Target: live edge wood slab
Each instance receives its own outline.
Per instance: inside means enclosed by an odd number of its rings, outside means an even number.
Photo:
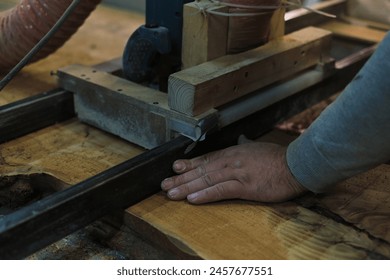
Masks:
[[[138,226],[143,223],[149,225],[149,231],[154,232],[152,239],[159,240],[157,232],[161,234],[160,238],[166,237],[181,250],[193,256],[208,259],[390,259],[390,165],[382,165],[373,170],[350,179],[337,185],[330,193],[319,195],[309,194],[290,202],[275,204],[266,204],[235,200],[196,206],[183,201],[177,202],[168,200],[164,193],[157,194],[126,210],[132,223]],[[268,135],[261,140],[287,144],[292,139],[288,135],[280,134],[276,136]]]
[[[307,195],[294,201],[278,204],[265,204],[241,201],[229,201],[197,206],[191,205],[184,201],[175,202],[167,199],[164,193],[159,193],[131,207],[124,212],[124,225],[152,244],[159,243],[164,240],[179,258],[184,252],[192,258],[219,259],[367,259],[390,258],[390,167],[385,164],[371,171],[351,179],[335,187],[334,191],[326,195]],[[61,187],[68,187],[136,155],[143,152],[143,149],[73,119],[49,127],[0,145],[0,175],[46,174],[58,181]],[[130,33],[144,21],[141,16],[99,6],[80,30],[64,47],[47,59],[25,68],[11,84],[0,95],[0,104],[6,104],[56,87],[55,79],[50,77],[50,71],[73,63],[94,64],[109,60],[121,54],[123,46]],[[141,250],[139,246],[134,249],[129,245],[129,250]],[[122,231],[116,235],[124,235]]]

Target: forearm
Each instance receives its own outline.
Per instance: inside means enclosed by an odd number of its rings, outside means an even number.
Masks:
[[[292,173],[303,186],[314,192],[324,192],[328,186],[352,176],[370,169],[390,159],[390,38],[389,33],[369,61],[334,103],[326,109],[310,128],[295,141],[289,145],[287,152],[287,163]]]

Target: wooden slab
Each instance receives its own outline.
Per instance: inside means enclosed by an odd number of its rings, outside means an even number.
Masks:
[[[344,221],[358,228],[364,232],[369,232],[371,236],[385,241],[390,242],[390,165],[382,165],[367,173],[350,179],[344,183],[339,185],[331,193],[314,196],[307,196],[299,201],[306,207],[312,208],[323,209],[341,217]]]
[[[390,186],[390,165],[382,165],[376,168],[337,185],[332,192],[322,195],[308,194],[291,202],[276,204],[265,204],[236,200],[197,206],[191,205],[184,201],[170,201],[163,192],[149,198],[126,210],[127,223],[138,228],[148,228],[147,232],[154,232],[149,238],[160,240],[171,240],[169,248],[176,246],[178,250],[193,256],[208,259],[377,259],[390,258]],[[286,145],[297,137],[275,129],[258,140]]]
[[[193,252],[198,256],[205,259],[355,259],[390,258],[390,244],[378,238],[373,238],[370,232],[359,230],[353,226],[346,224],[293,202],[271,205],[238,201],[221,202],[198,206],[191,205],[185,202],[176,202],[168,200],[163,192],[151,197],[127,210],[129,214],[137,217],[162,232],[182,248],[187,252]],[[376,206],[387,202],[382,200],[375,202]],[[366,207],[367,214],[372,210]],[[388,176],[390,172],[390,166],[387,171]],[[383,215],[390,215],[389,211]],[[387,218],[386,225],[390,224]],[[389,178],[386,183],[390,184]]]
[[[34,174],[47,174],[53,176],[69,185],[75,184],[137,155],[144,151],[137,146],[132,145],[125,141],[81,123],[75,119],[59,124],[55,125],[28,135],[0,145],[0,172],[1,176],[6,176]]]
[[[197,115],[207,110],[224,104],[286,77],[317,64],[329,53],[331,37],[331,32],[313,27],[309,27],[287,35],[282,38],[273,40],[265,45],[253,50],[238,54],[225,56],[173,74],[169,77],[168,101],[170,108],[191,116]]]

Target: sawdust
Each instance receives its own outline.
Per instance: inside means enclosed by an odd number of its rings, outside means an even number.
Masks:
[[[28,179],[24,177],[18,177],[9,176],[5,177],[1,177],[0,182],[0,207],[3,208],[11,209],[11,210],[19,208],[24,205],[30,201],[34,198],[34,194],[35,192]]]
[[[303,133],[319,116],[337,97],[339,95],[337,94],[311,107],[283,122],[277,125],[276,128],[291,133],[298,135]]]

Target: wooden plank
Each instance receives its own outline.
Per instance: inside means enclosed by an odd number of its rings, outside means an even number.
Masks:
[[[222,105],[272,83],[285,78],[306,68],[313,66],[322,61],[323,57],[328,55],[331,38],[331,32],[313,27],[309,27],[270,42],[265,45],[253,50],[238,54],[225,56],[173,74],[169,78],[168,101],[170,108],[191,116],[197,115],[210,109]]]
[[[378,43],[386,36],[386,31],[370,28],[366,26],[358,25],[354,25],[342,22],[335,20],[333,20],[318,26],[324,29],[328,30],[334,33],[335,35],[347,38],[365,42],[372,43]]]
[[[227,35],[228,27],[228,18],[211,14],[205,14],[199,9],[203,6],[206,7],[204,2],[211,3],[208,1],[201,1],[199,2],[195,2],[184,5],[183,15],[184,15],[183,23],[182,68],[185,69],[222,56],[226,54]],[[219,12],[228,12],[228,8],[223,6],[218,7],[212,9]]]
[[[294,201],[280,204],[266,204],[236,200],[197,206],[181,201],[171,201],[161,192],[131,207],[126,210],[126,223],[131,226],[148,228],[154,232],[152,239],[170,240],[171,244],[166,246],[172,250],[172,246],[195,257],[207,259],[377,259],[390,258],[390,252],[390,208],[389,204],[390,194],[390,166],[384,165],[336,185],[332,193],[320,195],[308,194]],[[274,131],[261,137],[258,141],[278,143],[286,145],[296,138],[281,131]]]
[[[127,209],[127,215],[131,215],[148,224],[164,234],[184,251],[205,259],[368,259],[375,255],[382,258],[390,258],[390,244],[377,239],[371,238],[370,234],[363,232],[301,206],[293,202],[271,205],[266,205],[259,203],[236,201],[221,202],[198,206],[191,205],[182,201],[177,202],[167,199],[165,193],[159,193]]]

